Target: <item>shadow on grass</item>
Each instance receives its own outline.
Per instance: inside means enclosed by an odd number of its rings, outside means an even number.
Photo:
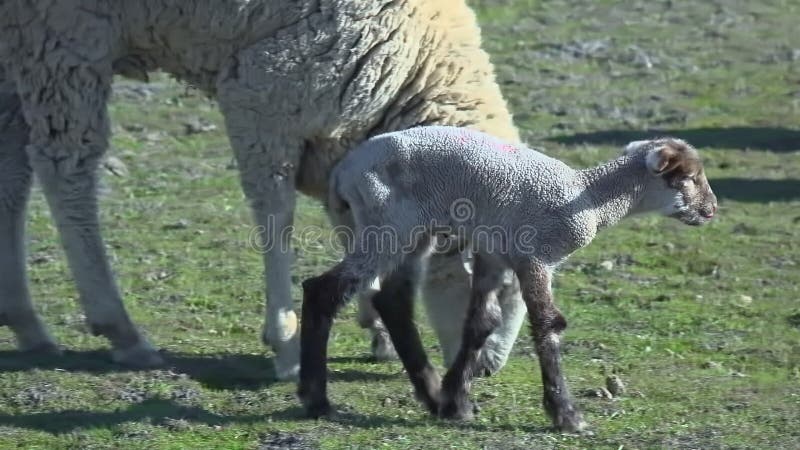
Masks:
[[[266,416],[256,415],[222,415],[213,413],[201,408],[181,405],[173,401],[164,399],[150,399],[121,410],[109,412],[99,412],[80,410],[68,410],[55,412],[24,414],[0,414],[0,425],[38,430],[51,433],[65,433],[77,429],[105,428],[127,422],[139,422],[146,421],[155,424],[167,423],[166,419],[175,420],[179,419],[194,423],[210,425],[223,425],[229,423],[250,423],[264,420]]]
[[[747,202],[790,201],[800,199],[800,179],[781,179],[777,180],[765,179],[730,178],[722,178],[718,179],[710,179],[709,183],[717,197],[723,199],[728,199]]]
[[[0,414],[0,426],[31,429],[56,434],[67,433],[77,429],[107,428],[128,422],[135,422],[169,426],[178,420],[194,424],[202,424],[210,426],[232,424],[245,424],[266,421],[312,421],[305,416],[303,408],[296,406],[268,415],[249,414],[241,415],[228,415],[214,413],[199,407],[182,405],[174,401],[161,398],[153,398],[130,406],[124,409],[102,412],[82,410],[67,410],[55,412],[20,414]],[[338,411],[331,416],[320,420],[326,421],[350,428],[371,429],[393,427],[405,427],[410,428],[436,426],[444,428],[463,429],[482,432],[493,431],[521,432],[542,434],[554,432],[554,428],[547,426],[516,426],[509,424],[498,424],[488,425],[476,422],[451,422],[438,419],[434,417],[407,418],[365,415],[350,411]]]
[[[727,128],[667,129],[635,130],[607,130],[554,137],[547,140],[567,145],[584,144],[598,144],[623,146],[632,141],[647,139],[660,136],[675,136],[686,140],[698,148],[708,147],[715,148],[749,149],[778,152],[787,152],[800,150],[800,130],[770,127],[731,127]]]
[[[270,386],[276,382],[273,360],[262,355],[229,353],[213,354],[192,354],[163,352],[167,364],[162,368],[184,374],[208,388],[220,390],[231,389],[254,390]],[[99,351],[65,351],[61,357],[32,355],[13,351],[0,351],[0,373],[25,371],[36,368],[98,374],[116,372],[134,372],[148,370],[126,367],[111,362],[108,352]],[[351,369],[332,370],[329,376],[330,381],[353,382],[376,382],[394,379],[399,375],[368,372]]]
[[[463,429],[480,432],[495,431],[521,432],[538,434],[555,432],[554,427],[545,425],[539,426],[533,425],[520,427],[516,425],[497,423],[490,425],[478,422],[480,414],[476,416],[475,420],[462,422],[440,419],[431,415],[420,418],[404,418],[395,416],[391,417],[374,415],[366,415],[351,410],[345,411],[337,410],[333,415],[318,420],[326,421],[347,427],[366,429],[397,427],[405,427],[409,428],[434,426],[442,428]],[[275,413],[270,416],[273,420],[284,420],[288,421],[311,420],[306,418],[302,407],[296,406]],[[418,405],[416,407],[422,411],[424,406]]]

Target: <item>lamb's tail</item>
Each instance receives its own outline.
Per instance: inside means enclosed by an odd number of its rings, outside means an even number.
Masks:
[[[352,214],[350,210],[350,206],[343,196],[341,191],[343,187],[340,181],[340,172],[334,169],[330,176],[328,192],[325,206],[329,216],[334,226],[340,225],[344,225],[348,226],[353,224]]]

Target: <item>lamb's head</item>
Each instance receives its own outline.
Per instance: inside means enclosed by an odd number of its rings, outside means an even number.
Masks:
[[[696,149],[684,141],[676,138],[664,138],[651,140],[630,142],[625,150],[626,154],[638,153],[642,155],[647,169],[653,177],[648,183],[640,206],[641,210],[659,211],[668,216],[676,218],[689,225],[702,225],[711,220],[717,209],[717,200],[705,175],[703,166]]]

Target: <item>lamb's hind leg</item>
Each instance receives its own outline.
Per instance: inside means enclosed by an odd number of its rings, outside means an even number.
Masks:
[[[497,302],[497,294],[503,283],[504,267],[498,263],[478,254],[474,257],[472,289],[469,305],[464,323],[460,349],[442,384],[442,405],[439,413],[442,418],[468,419],[472,416],[473,408],[468,396],[472,378],[479,361],[479,355],[488,337],[499,324],[501,316]]]
[[[101,156],[106,149],[109,130],[106,104],[110,90],[111,64],[94,66],[47,67],[37,66],[23,77],[18,77],[18,87],[30,128],[30,139],[27,152],[30,163],[40,182],[58,230],[90,329],[94,334],[107,336],[113,346],[112,356],[117,362],[137,366],[151,366],[163,363],[160,355],[136,329],[124,308],[120,293],[109,265],[99,227],[97,197],[97,169]]]
[[[10,82],[3,82],[0,72],[0,325],[8,325],[15,334],[19,350],[49,353],[60,353],[59,348],[49,334],[34,310],[29,295],[25,261],[25,212],[32,181],[31,169],[25,152],[29,131],[28,127],[23,118],[16,89]]]
[[[573,403],[561,368],[560,357],[560,334],[566,327],[566,320],[554,304],[551,289],[551,273],[548,268],[534,261],[528,261],[516,269],[520,281],[524,299],[527,305],[535,346],[541,369],[543,386],[543,404],[555,427],[563,431],[576,432],[582,430],[585,426],[582,416]]]
[[[403,264],[381,283],[381,289],[372,299],[374,305],[388,331],[395,348],[414,387],[416,396],[428,409],[431,413],[436,414],[439,407],[440,379],[434,367],[430,364],[413,319],[414,298],[424,264],[424,255],[409,255]]]
[[[358,256],[350,256],[327,272],[317,277],[311,278],[303,282],[304,297],[302,309],[299,383],[297,393],[305,408],[307,415],[314,418],[328,414],[330,410],[330,403],[327,397],[327,348],[331,326],[336,313],[352,295],[366,287],[368,283],[378,275],[373,264],[369,264]]]

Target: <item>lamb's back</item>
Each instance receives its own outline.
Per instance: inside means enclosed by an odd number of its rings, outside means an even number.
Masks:
[[[543,206],[554,207],[571,195],[570,188],[576,172],[561,161],[520,145],[511,143],[480,132],[465,128],[440,126],[430,126],[389,133],[372,138],[348,154],[336,169],[340,172],[345,171],[354,177],[370,174],[383,180],[389,185],[409,188],[420,200],[432,196],[460,197],[477,200],[490,197],[495,201],[525,201],[527,205],[540,200]]]

